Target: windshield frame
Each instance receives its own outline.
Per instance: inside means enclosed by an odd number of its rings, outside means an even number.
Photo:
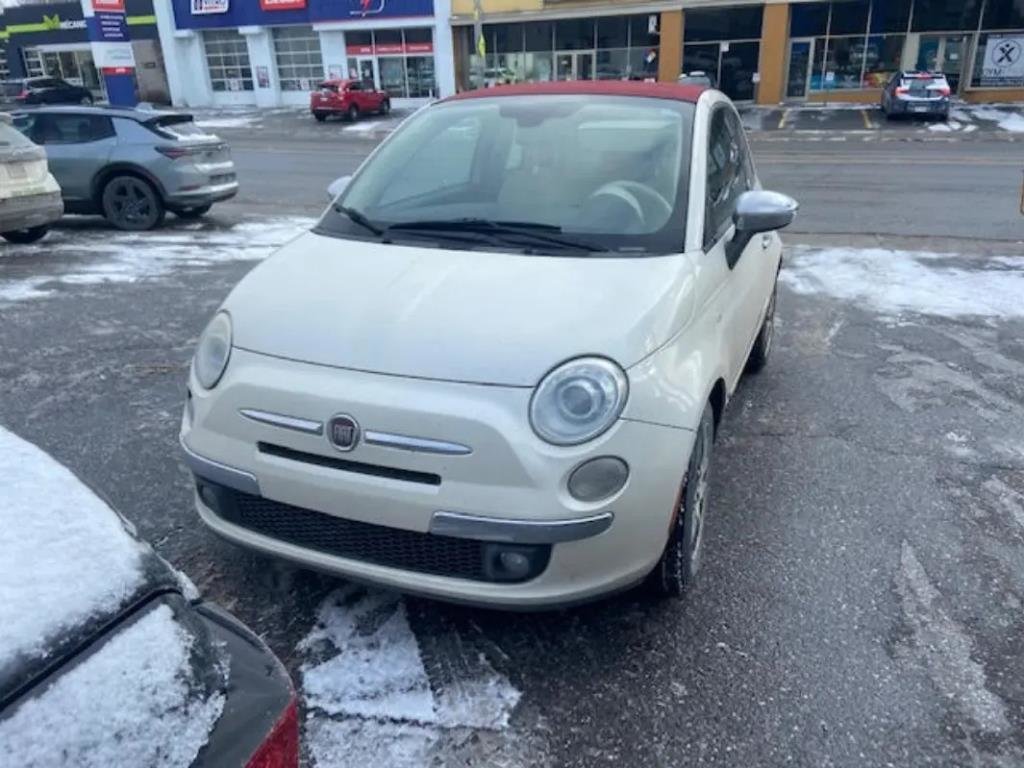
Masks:
[[[442,102],[424,108],[410,118],[369,156],[352,177],[343,193],[327,209],[313,231],[319,235],[342,239],[464,250],[486,250],[517,251],[533,255],[596,257],[632,257],[659,256],[683,253],[685,246],[691,181],[694,129],[697,108],[692,102],[646,96],[612,95],[536,95],[500,96]],[[679,115],[680,130],[675,198],[671,215],[660,229],[647,233],[609,233],[567,229],[559,236],[582,244],[578,249],[543,244],[541,240],[520,241],[506,233],[496,232],[490,237],[467,237],[466,231],[458,231],[459,216],[453,216],[450,238],[435,220],[428,231],[418,231],[407,222],[370,220],[384,234],[376,235],[344,213],[353,191],[384,151],[405,132],[415,127],[419,121],[442,110],[461,111],[469,114],[483,106],[492,107],[514,101],[532,108],[546,100],[579,100],[592,107],[596,100],[611,102],[635,111],[644,108],[670,109]],[[495,136],[483,136],[478,141],[476,152],[483,155],[494,149]],[[472,219],[477,215],[468,210],[465,219]],[[508,151],[510,140],[497,151]],[[395,232],[387,231],[394,224]]]

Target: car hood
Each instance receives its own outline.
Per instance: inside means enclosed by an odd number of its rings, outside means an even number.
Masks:
[[[442,380],[514,386],[534,386],[550,368],[569,358],[590,354],[607,356],[627,368],[658,348],[685,322],[691,309],[692,266],[686,255],[620,258],[535,256],[501,252],[457,251],[346,240],[309,233],[293,241],[250,273],[224,303],[233,320],[234,345],[245,350],[311,363],[389,374]]]

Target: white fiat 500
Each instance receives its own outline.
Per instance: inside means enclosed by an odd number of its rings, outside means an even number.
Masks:
[[[254,269],[231,293],[199,338],[180,437],[196,482],[196,507],[208,526],[231,541],[342,576],[445,599],[524,609],[573,603],[647,581],[658,594],[680,595],[698,571],[706,515],[709,469],[716,424],[743,371],[763,367],[771,347],[781,244],[776,231],[792,222],[796,202],[760,188],[739,118],[730,101],[717,91],[674,85],[578,82],[488,89],[462,95],[422,110],[379,147],[354,176],[331,185],[335,199],[316,226]]]

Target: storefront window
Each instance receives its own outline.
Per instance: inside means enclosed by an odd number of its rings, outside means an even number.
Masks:
[[[528,52],[552,52],[554,45],[554,24],[547,22],[536,22],[524,24],[524,36],[525,50]]]
[[[867,28],[870,2],[867,0],[854,0],[845,2],[833,2],[829,33],[831,36],[854,35],[863,35]]]
[[[684,27],[683,70],[688,73],[699,71],[705,72],[716,86],[732,98],[738,100],[750,100],[754,98],[754,73],[758,71],[762,16],[764,10],[759,6],[686,12]]]
[[[380,87],[391,96],[397,98],[405,97],[407,93],[405,82],[405,68],[401,57],[385,56],[378,60],[380,76]]]
[[[684,27],[684,41],[689,42],[718,41],[743,39],[760,40],[763,10],[760,6],[747,7],[686,11]]]
[[[593,50],[595,46],[595,19],[570,19],[557,21],[555,25],[555,50]]]
[[[630,26],[623,23],[621,17],[602,17],[597,19],[597,49],[606,49],[628,48],[630,43]]]
[[[978,43],[971,83],[971,87],[992,88],[1024,88],[1024,70],[1019,56],[1015,58],[1014,53],[1024,49],[1024,29],[1016,32],[987,33],[980,35]]]
[[[438,93],[434,67],[432,30],[428,28],[411,28],[368,31],[346,32],[349,76],[354,79],[362,79],[387,92],[394,98],[431,98]],[[493,61],[493,54],[488,56],[488,61]]]
[[[324,75],[319,38],[318,34],[310,27],[276,27],[272,31],[277,70],[282,91],[308,91],[317,87]]]
[[[432,56],[411,56],[406,59],[406,66],[409,97],[414,98],[427,98],[434,97],[437,92],[435,77],[434,60]]]
[[[905,33],[909,22],[912,0],[874,0],[872,8],[870,29],[871,33]]]
[[[983,25],[984,30],[1024,30],[1024,2],[1020,0],[987,0]]]
[[[912,28],[914,32],[973,30],[977,28],[982,0],[915,0],[913,13]]]
[[[901,60],[905,39],[904,35],[870,36],[863,50],[864,69],[863,88],[883,88],[893,74],[901,68]]]
[[[826,2],[794,4],[790,6],[790,37],[809,37],[826,35],[828,24],[830,3]]]
[[[627,79],[630,74],[630,52],[628,48],[598,50],[596,61],[596,80],[620,80]]]
[[[237,91],[253,91],[253,80],[247,46],[245,38],[235,30],[210,30],[203,33],[203,39],[212,90],[216,92]]]
[[[861,87],[861,74],[865,57],[865,43],[863,37],[829,38],[825,59],[825,88],[830,89],[856,89]]]

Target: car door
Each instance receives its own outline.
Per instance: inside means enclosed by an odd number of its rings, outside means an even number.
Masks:
[[[376,111],[379,107],[379,95],[372,83],[364,82],[360,93],[361,102],[359,107],[363,113]]]
[[[106,165],[116,144],[116,136],[111,119],[103,114],[42,112],[34,115],[29,135],[32,140],[45,147],[50,170],[61,187],[63,198],[68,202],[91,200],[93,178]]]
[[[774,283],[774,276],[768,280],[772,260],[767,257],[778,237],[772,234],[757,235],[738,253],[728,248],[735,234],[733,219],[739,195],[757,186],[756,178],[739,121],[729,103],[722,102],[713,107],[709,123],[704,211],[704,259],[719,281],[714,309],[728,360],[730,387],[734,386],[743,370],[749,350],[755,336]]]

